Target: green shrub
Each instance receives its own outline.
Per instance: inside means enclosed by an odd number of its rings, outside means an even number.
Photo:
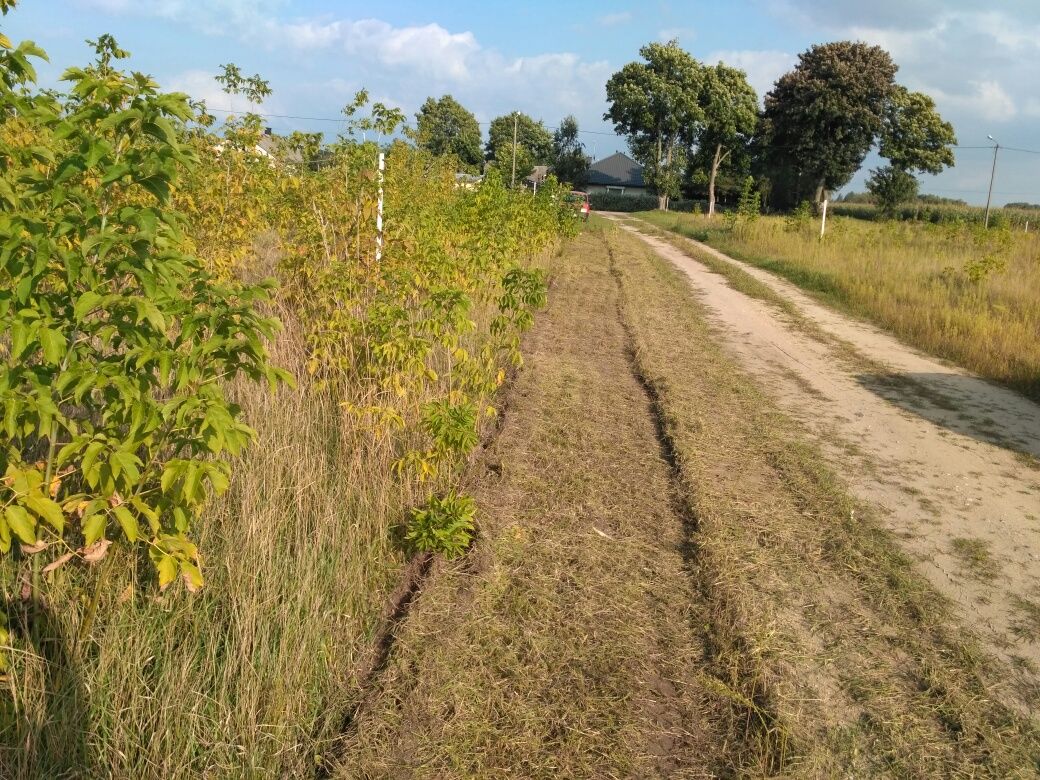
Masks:
[[[590,196],[590,206],[595,211],[632,212],[654,210],[658,208],[658,200],[655,195],[647,194],[627,194],[608,192],[592,192]],[[670,199],[668,211],[687,213],[693,213],[698,210],[703,210],[704,201],[685,199]]]
[[[590,196],[590,206],[595,211],[607,211],[630,212],[652,210],[658,208],[658,201],[656,197],[648,194],[630,195],[608,192],[592,192]]]
[[[413,509],[405,534],[405,543],[411,551],[417,553],[424,552],[439,553],[454,559],[464,553],[471,542],[475,526],[474,517],[476,509],[475,502],[471,497],[450,492],[443,496],[431,496],[424,507]]]
[[[87,68],[70,68],[62,78],[72,86],[67,97],[48,91],[32,92],[34,76],[23,54],[43,54],[29,45],[7,50],[0,66],[7,119],[19,129],[0,137],[0,156],[3,160],[0,272],[0,406],[4,411],[0,434],[0,554],[31,555],[34,587],[38,592],[41,561],[49,561],[46,572],[73,560],[99,561],[113,540],[147,549],[162,588],[181,578],[192,591],[203,584],[191,530],[209,491],[221,493],[230,481],[229,457],[238,455],[253,435],[225,394],[226,382],[240,374],[274,383],[287,376],[268,364],[265,345],[278,323],[257,312],[271,285],[219,284],[186,249],[179,218],[169,206],[170,191],[194,160],[178,136],[191,114],[185,95],[163,94],[146,75],[121,73],[112,62],[127,56],[108,35],[95,42],[97,61]]]

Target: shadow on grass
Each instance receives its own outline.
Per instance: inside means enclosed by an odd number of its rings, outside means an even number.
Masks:
[[[33,693],[33,698],[42,697],[44,704],[36,717],[28,717],[22,702],[16,703],[11,690],[0,691],[0,776],[7,778],[85,778],[102,776],[93,765],[87,739],[90,728],[90,717],[86,689],[82,679],[72,638],[64,634],[64,627],[48,606],[39,602],[19,601],[1,605],[10,617],[12,633],[17,639],[16,643],[42,659],[43,675],[37,684],[43,689]]]
[[[980,378],[951,373],[859,374],[856,379],[862,386],[899,407],[950,431],[1021,454],[1031,460],[1031,465],[1040,468],[1040,407],[1017,393]]]

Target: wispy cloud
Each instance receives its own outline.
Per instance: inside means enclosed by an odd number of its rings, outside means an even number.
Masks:
[[[351,55],[373,58],[386,66],[420,70],[436,77],[457,80],[466,80],[472,76],[471,61],[482,52],[472,32],[452,33],[437,24],[418,26],[395,27],[384,21],[373,19],[357,21],[337,21],[322,23],[307,21],[283,25],[271,19],[266,25],[283,34],[290,45],[303,50],[334,47]]]
[[[587,123],[600,123],[605,99],[604,86],[612,68],[604,61],[589,61],[572,52],[544,52],[513,58],[481,43],[472,31],[452,31],[437,23],[398,26],[379,19],[349,19],[328,17],[284,19],[279,16],[281,1],[267,0],[257,4],[243,0],[213,0],[204,4],[182,0],[79,0],[110,14],[160,17],[191,25],[209,35],[232,37],[268,50],[278,48],[287,59],[306,58],[323,53],[338,65],[321,82],[296,81],[292,86],[293,95],[305,96],[311,102],[346,99],[362,85],[391,105],[417,107],[427,95],[451,92],[485,121],[500,113],[518,109],[553,122],[571,112]],[[192,70],[174,75],[171,86],[217,106],[227,102],[206,71]],[[275,82],[275,99],[285,95]]]
[[[950,93],[934,87],[931,92],[940,106],[966,112],[970,112],[979,117],[995,122],[1007,122],[1015,118],[1019,112],[1015,101],[997,80],[971,80],[965,85],[969,88],[963,92]]]
[[[710,53],[705,59],[705,63],[714,64],[721,61],[730,66],[743,70],[748,77],[748,81],[755,89],[761,99],[771,89],[779,77],[794,67],[797,58],[793,54],[777,50],[721,50]]]
[[[606,27],[618,26],[632,21],[632,13],[625,11],[625,12],[609,13],[599,17],[597,21],[599,25]]]

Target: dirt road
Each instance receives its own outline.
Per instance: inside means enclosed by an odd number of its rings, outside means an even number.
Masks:
[[[884,332],[822,306],[785,281],[734,260],[705,245],[682,238],[683,250],[655,236],[638,233],[642,240],[685,273],[711,313],[722,341],[775,397],[782,410],[802,422],[858,496],[879,509],[886,526],[901,539],[935,587],[955,604],[955,610],[993,651],[1018,671],[1025,702],[1040,678],[1040,459],[1040,408],[1023,397],[911,349]],[[685,252],[731,262],[794,305],[797,316],[733,288],[726,279]],[[611,216],[625,231],[637,232],[617,214]]]

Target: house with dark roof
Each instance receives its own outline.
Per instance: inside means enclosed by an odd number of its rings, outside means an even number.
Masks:
[[[645,194],[648,190],[643,178],[643,167],[637,162],[628,156],[620,152],[594,163],[590,166],[588,174],[586,191],[590,193],[597,192],[607,192],[636,195]]]
[[[549,166],[545,165],[536,165],[530,174],[523,179],[523,186],[537,191],[538,187],[544,183],[549,173]]]

